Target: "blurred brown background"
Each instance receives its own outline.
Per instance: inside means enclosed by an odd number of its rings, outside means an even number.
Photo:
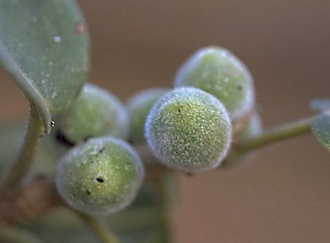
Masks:
[[[101,0],[97,1],[79,0],[80,4],[88,22],[92,37],[92,66],[91,81],[109,89],[125,101],[136,91],[152,86],[171,86],[173,77],[179,65],[198,48],[212,44],[220,45],[234,52],[248,66],[254,77],[257,93],[257,100],[261,107],[261,114],[266,128],[283,122],[295,120],[312,114],[308,106],[310,100],[316,97],[330,97],[330,40],[330,2],[325,0],[298,0],[284,1],[194,0],[168,1],[147,0],[131,1],[125,0],[117,1]],[[180,176],[178,188],[180,195],[174,221],[176,243],[220,242],[237,243],[275,243],[330,242],[330,157],[328,152],[319,146],[313,136],[307,135],[299,139],[295,139],[275,145],[260,152],[255,160],[245,167],[237,169],[209,172],[191,177]],[[0,84],[1,120],[7,120],[12,117],[24,116],[28,107],[24,97],[10,80],[1,73]]]

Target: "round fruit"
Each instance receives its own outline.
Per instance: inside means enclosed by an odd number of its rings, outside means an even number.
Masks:
[[[181,66],[175,78],[175,87],[190,86],[199,88],[215,96],[223,103],[227,110],[232,121],[240,119],[252,108],[255,99],[253,79],[245,65],[231,52],[221,47],[215,46],[211,46],[200,49],[196,52]]]
[[[90,84],[86,84],[81,93],[76,100],[68,110],[62,114],[54,118],[55,124],[54,132],[57,139],[61,144],[74,145],[87,139],[93,137],[105,136],[109,135],[121,138],[126,138],[128,131],[128,116],[125,106],[113,95],[100,87]]]
[[[135,197],[141,185],[144,174],[144,169],[141,161],[134,149],[125,142],[119,139],[111,137],[103,137],[99,138],[89,139],[86,143],[78,145],[71,150],[62,158],[57,167],[56,174],[56,185],[60,195],[72,207],[83,212],[93,215],[106,215],[116,212],[121,209],[130,204]]]
[[[230,120],[226,110],[219,100],[207,93],[199,89],[186,87],[176,89],[164,95],[156,102],[148,115],[145,128],[146,132],[146,138],[150,148],[158,159],[163,163],[170,168],[190,173],[208,170],[220,165],[227,154],[230,146],[232,135],[232,129]]]
[[[127,105],[130,118],[130,139],[134,144],[145,143],[144,130],[144,125],[148,114],[153,105],[158,99],[161,96],[171,90],[166,88],[151,88],[143,91],[137,94],[130,99]]]

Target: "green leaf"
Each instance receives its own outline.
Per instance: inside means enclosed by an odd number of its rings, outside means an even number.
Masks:
[[[30,232],[26,230],[13,227],[1,227],[0,230],[0,242],[15,243],[41,243],[44,241],[42,241],[36,236]]]
[[[143,185],[135,201],[126,209],[113,215],[101,219],[119,238],[122,243],[169,243],[169,237],[168,232],[164,230],[162,223],[162,217],[160,196],[160,192],[153,181],[147,180]],[[31,231],[48,243],[66,242],[75,243],[86,243],[88,242],[99,243],[99,240],[91,229],[86,227],[76,214],[68,208],[58,208],[30,222],[24,223],[20,226]]]
[[[330,99],[317,99],[313,100],[310,104],[310,107],[315,111],[319,112],[330,111]]]
[[[328,114],[323,114],[318,116],[314,119],[314,120],[311,125],[312,126],[312,130],[314,134],[317,138],[320,143],[327,149],[330,151],[330,115]]]
[[[101,243],[97,238],[93,231],[85,225],[83,221],[81,221],[74,211],[69,208],[63,207],[59,207],[31,221],[21,223],[19,226],[30,231],[34,233],[43,240],[48,243],[68,242],[73,243]]]
[[[72,103],[81,90],[83,83],[87,81],[87,77],[89,70],[89,38],[86,25],[84,19],[75,2],[71,0],[0,0],[0,64],[5,70],[9,72],[31,103],[36,104],[40,116],[43,121],[46,131],[50,131],[50,113],[58,113],[62,111]]]
[[[35,222],[28,224],[27,223],[20,226],[31,231],[44,241],[48,243],[57,243],[61,242],[76,243],[101,243],[91,230],[87,226],[83,225],[79,225],[79,227],[70,227],[66,228],[61,226],[61,223],[65,223],[64,219],[57,225],[46,225]]]
[[[164,229],[163,224],[161,201],[161,193],[156,183],[150,180],[146,180],[143,185],[136,199],[129,207],[122,211],[106,218],[106,222],[109,226],[118,236],[122,243],[151,243],[155,242],[160,243],[169,243],[169,237],[168,232]]]

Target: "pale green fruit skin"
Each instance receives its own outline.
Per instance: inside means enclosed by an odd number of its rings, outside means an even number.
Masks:
[[[76,100],[69,109],[62,114],[54,118],[55,124],[55,132],[59,131],[64,135],[66,139],[74,144],[81,142],[91,137],[96,137],[109,135],[125,139],[128,134],[128,114],[125,106],[113,95],[107,91],[93,84],[86,84]]]
[[[86,143],[78,145],[71,150],[62,158],[57,167],[56,172],[56,185],[59,193],[66,202],[72,207],[83,212],[93,215],[107,215],[116,212],[130,204],[135,197],[141,185],[144,174],[144,169],[141,161],[134,149],[125,142],[119,139],[112,137],[103,137],[99,138],[89,139]]]
[[[146,141],[144,136],[145,132],[144,126],[145,122],[150,110],[155,102],[164,94],[170,91],[172,89],[164,88],[150,88],[143,91],[135,95],[128,101],[127,106],[128,111],[130,119],[130,139],[133,144],[138,144],[145,143]]]
[[[209,170],[220,165],[223,160],[226,156],[229,149],[232,137],[232,126],[227,111],[218,99],[207,93],[199,89],[188,87],[175,89],[164,95],[156,102],[148,115],[145,128],[146,132],[146,138],[149,146],[157,158],[168,167],[173,169],[191,173]]]
[[[226,49],[216,46],[211,46],[200,49],[195,53],[180,67],[174,80],[174,87],[190,86],[199,88],[215,96],[223,103],[227,110],[232,121],[235,121],[243,117],[252,107],[255,101],[255,95],[253,79],[249,71],[243,63],[232,53]]]

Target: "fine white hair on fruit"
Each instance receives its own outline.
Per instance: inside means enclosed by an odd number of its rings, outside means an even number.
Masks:
[[[161,88],[150,88],[143,90],[131,97],[127,104],[127,109],[129,114],[130,128],[130,135],[129,137],[133,144],[143,144],[146,142],[144,136],[144,124],[148,114],[153,105],[157,100],[160,97],[167,92],[168,92],[172,89],[166,88]]]
[[[220,165],[226,156],[229,150],[232,138],[232,125],[228,114],[225,108],[220,101],[208,93],[196,88],[190,87],[184,87],[175,89],[167,93],[157,100],[149,114],[145,126],[145,135],[149,146],[156,157],[169,168],[191,173],[209,170]]]
[[[108,136],[108,135],[126,139],[128,135],[129,125],[127,109],[121,101],[114,95],[110,92],[96,85],[87,82],[84,86],[80,94],[67,111],[54,117],[54,121],[56,122],[56,126],[52,133],[60,146],[64,144],[63,141],[67,142],[72,145],[78,144],[89,138],[93,137]],[[67,145],[63,147],[67,149]]]
[[[242,61],[227,49],[217,46],[209,46],[200,49],[190,56],[180,67],[174,79],[174,87],[185,87],[189,86],[199,88],[215,96],[223,103],[227,110],[232,121],[238,120],[246,115],[252,108],[255,102],[255,93],[253,79],[249,71]]]
[[[144,168],[141,159],[135,150],[123,140],[112,137],[100,137],[91,139],[84,143],[80,144],[72,149],[62,157],[56,168],[56,186],[60,195],[66,203],[75,209],[91,215],[102,216],[114,213],[124,208],[130,204],[136,196],[141,186],[144,175]]]

